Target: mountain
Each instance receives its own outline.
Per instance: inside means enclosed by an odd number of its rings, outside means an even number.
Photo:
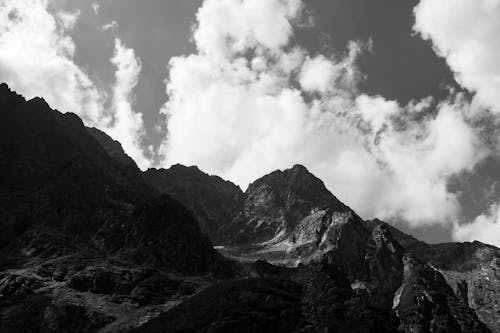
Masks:
[[[457,243],[427,244],[414,238],[379,220],[365,221],[367,229],[372,229],[379,225],[386,226],[397,241],[409,252],[415,255],[420,261],[428,263],[432,267],[440,272],[457,297],[475,312],[481,321],[486,324],[491,330],[496,332],[500,331],[499,325],[500,321],[500,268],[500,249],[477,241],[473,242]]]
[[[252,183],[244,193],[236,185],[217,176],[211,176],[201,171],[196,167],[186,167],[178,164],[166,169],[149,169],[144,174],[146,182],[157,191],[171,195],[193,211],[199,222],[201,229],[208,234],[214,243],[220,245],[246,245],[269,242],[274,243],[290,238],[292,243],[303,243],[318,242],[322,234],[329,227],[325,221],[351,217],[360,221],[358,216],[327,190],[322,181],[313,175],[303,165],[296,165],[289,169],[270,173]]]
[[[237,186],[218,177],[207,175],[195,167],[173,166],[168,170],[152,169],[142,173],[117,141],[97,129],[85,127],[76,115],[52,110],[40,97],[27,101],[3,84],[0,88],[0,290],[0,332],[380,332],[500,332],[498,304],[500,249],[477,242],[469,243],[426,244],[379,220],[365,221],[327,190],[322,181],[300,165],[270,173],[255,181],[243,193]]]
[[[140,171],[129,157],[124,158],[121,146],[103,133],[86,127],[76,115],[52,110],[43,99],[37,98],[27,101],[2,84],[0,90],[0,229],[0,332],[28,332],[40,330],[46,332],[91,332],[115,322],[139,321],[163,309],[163,302],[177,302],[220,275],[232,274],[232,265],[213,249],[208,237],[201,233],[193,214],[177,201],[167,195],[160,196],[146,184]],[[139,310],[130,319],[133,306],[128,304],[138,304]],[[183,276],[191,276],[187,282]]]
[[[321,181],[313,175],[302,165],[295,165],[291,169],[275,171],[251,183],[245,193],[243,209],[238,218],[244,227],[236,237],[245,242],[266,242],[272,239],[281,240],[293,233],[303,219],[320,211],[328,210],[343,213],[351,211],[329,192]]]
[[[144,174],[146,182],[153,188],[160,192],[169,194],[181,202],[187,207],[192,210],[199,223],[201,230],[209,236],[213,243],[217,245],[226,243],[231,239],[233,235],[226,231],[228,226],[232,221],[241,208],[243,197],[243,193],[240,188],[232,183],[217,176],[211,176],[201,171],[196,166],[186,167],[179,164],[171,166],[169,169],[148,169]]]
[[[335,267],[340,268],[347,279],[368,290],[370,294],[378,294],[377,300],[392,305],[394,293],[404,283],[403,272],[405,268],[414,271],[418,281],[440,274],[438,279],[426,282],[425,286],[407,293],[418,298],[424,288],[437,288],[437,292],[447,294],[438,309],[447,309],[448,316],[467,317],[470,322],[478,324],[471,330],[488,331],[477,318],[494,330],[498,329],[500,314],[496,300],[500,295],[498,288],[500,280],[496,266],[500,256],[499,249],[478,242],[468,243],[427,244],[379,220],[363,221],[358,215],[329,192],[322,182],[301,165],[296,165],[289,169],[270,173],[252,183],[244,193],[232,196],[232,210],[225,210],[225,218],[219,222],[219,233],[229,229],[233,239],[228,239],[215,232],[216,239],[225,241],[219,251],[228,257],[239,261],[268,260],[276,264],[287,265],[308,264],[323,260],[335,261]],[[201,207],[215,211],[220,209],[221,205],[207,203],[197,204],[197,198],[220,197],[221,184],[227,184],[232,188],[238,187],[218,177],[208,176],[197,168],[177,165],[171,169],[190,170],[190,177],[198,181],[190,183],[189,192],[199,194],[176,197],[196,212]],[[181,173],[171,171],[168,182],[175,183],[176,187],[169,187],[171,193],[183,193],[183,181],[173,176]],[[201,196],[198,186],[205,186],[211,182],[218,184]],[[412,330],[417,319],[404,315],[408,323],[405,329]],[[448,327],[460,325],[455,319],[442,319]],[[388,242],[387,247],[395,250],[376,250],[380,242]],[[421,326],[418,330],[430,329],[430,321],[439,319],[426,315],[428,319],[428,325]],[[419,308],[422,313],[435,311],[431,305]],[[368,260],[375,253],[382,255],[385,261],[381,263],[379,258]],[[401,313],[406,313],[406,302],[400,304]],[[415,302],[407,299],[405,291],[404,298],[415,309]],[[459,330],[470,331],[465,325]],[[391,251],[396,252],[389,261]],[[155,183],[149,178],[150,185]]]

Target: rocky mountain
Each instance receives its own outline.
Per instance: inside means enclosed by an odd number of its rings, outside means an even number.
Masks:
[[[439,293],[447,293],[445,309],[460,309],[452,315],[459,317],[468,317],[469,321],[477,324],[472,330],[489,331],[482,323],[496,331],[500,321],[497,300],[500,296],[496,288],[500,284],[496,264],[500,254],[497,248],[477,242],[471,243],[427,244],[379,220],[364,221],[328,191],[322,182],[301,165],[295,165],[291,169],[274,172],[257,180],[240,197],[240,203],[234,203],[231,207],[240,207],[240,211],[232,210],[233,217],[220,222],[222,232],[226,228],[232,229],[233,240],[227,239],[225,245],[218,250],[228,257],[240,261],[267,260],[273,263],[283,265],[311,264],[323,260],[335,261],[335,267],[341,269],[346,278],[377,296],[371,299],[385,304],[386,312],[392,305],[395,292],[404,283],[403,272],[405,267],[415,273],[418,281],[440,274],[438,280],[426,282],[425,288],[437,288]],[[404,315],[409,324],[399,330],[435,330],[428,325],[436,318],[428,317],[428,324],[415,329],[412,322],[422,321]],[[196,203],[196,196],[190,195],[187,203],[185,197],[178,196],[179,200],[195,211],[200,207]],[[207,176],[198,169],[190,167],[191,172],[197,174],[199,183],[207,182]],[[413,297],[419,298],[423,289],[409,293]],[[198,185],[191,183],[190,192],[196,194]],[[441,319],[449,326],[457,320]],[[421,307],[418,311],[436,311],[431,308]],[[182,192],[182,184],[178,187],[170,193]],[[220,208],[216,205],[208,205],[213,212]],[[218,183],[227,182],[217,177],[212,179]],[[213,186],[211,195],[216,195],[217,189]],[[378,250],[382,243],[386,244],[383,251]],[[465,325],[459,330],[470,331]],[[412,310],[417,306],[413,299],[412,304]],[[382,256],[384,262],[380,263],[378,255]],[[174,168],[187,168],[178,165]]]
[[[430,244],[420,241],[379,220],[363,222],[368,229],[372,229],[378,225],[385,225],[397,241],[409,252],[415,255],[420,261],[428,263],[432,267],[438,270],[444,277],[457,296],[474,311],[481,320],[493,331],[499,331],[500,315],[500,249],[493,246],[477,242]]]
[[[0,91],[0,228],[0,332],[393,332],[499,332],[500,249],[477,242],[428,245],[379,220],[365,221],[328,191],[322,182],[301,165],[271,173],[255,181],[243,193],[237,186],[218,177],[205,174],[195,167],[173,166],[169,170],[152,169],[142,173],[117,142],[99,130],[85,127],[76,115],[53,110],[41,99],[26,100],[2,84]]]
[[[289,169],[270,173],[252,183],[244,193],[236,185],[217,176],[210,176],[193,166],[175,165],[168,169],[149,169],[144,174],[147,183],[158,191],[171,195],[193,211],[199,222],[201,229],[207,233],[216,245],[248,245],[262,243],[275,243],[288,239],[293,243],[300,244],[320,242],[321,236],[328,226],[328,221],[352,218],[360,220],[352,210],[341,202],[327,190],[322,181],[313,175],[303,165],[296,165]]]
[[[294,233],[299,232],[310,223],[300,223],[312,214],[316,216],[327,211],[343,213],[351,211],[327,190],[322,181],[315,177],[303,165],[295,165],[290,169],[273,172],[251,183],[245,193],[243,208],[236,218],[238,222],[242,227],[236,237],[236,242],[247,242],[256,243],[282,240]],[[306,237],[304,233],[298,235],[294,238]]]
[[[241,209],[243,201],[243,193],[240,188],[232,183],[217,176],[211,176],[201,171],[195,166],[188,167],[178,164],[166,169],[148,169],[144,174],[146,182],[153,188],[160,192],[169,194],[181,202],[193,212],[199,223],[201,230],[209,236],[213,243],[217,245],[229,242],[235,236],[229,232],[227,226],[231,225],[232,221]]]
[[[0,332],[92,332],[119,321],[125,327],[135,320],[143,320],[165,308],[165,302],[177,302],[219,275],[232,274],[232,265],[214,250],[208,237],[202,234],[192,213],[174,199],[166,195],[160,196],[143,181],[141,173],[131,160],[120,159],[120,155],[108,153],[111,147],[120,151],[115,144],[103,148],[102,142],[113,142],[104,133],[86,128],[76,115],[52,110],[40,97],[27,101],[2,84],[0,88],[0,226]],[[99,142],[89,131],[100,136]],[[182,276],[195,276],[187,281]]]

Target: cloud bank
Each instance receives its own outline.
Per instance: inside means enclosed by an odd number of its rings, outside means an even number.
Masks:
[[[500,51],[500,0],[463,0],[459,1],[447,0],[421,0],[414,10],[416,20],[414,28],[422,37],[431,41],[437,53],[446,59],[447,63],[454,72],[456,81],[464,87],[475,93],[476,102],[496,112],[500,112]]]
[[[422,0],[414,10],[416,20],[414,30],[424,38],[429,40],[438,54],[446,59],[447,63],[454,73],[456,81],[472,93],[473,114],[483,116],[489,111],[494,115],[487,120],[493,127],[490,140],[496,146],[495,153],[500,154],[500,132],[498,131],[500,107],[500,0],[463,0],[459,1],[447,0]],[[453,235],[456,240],[478,240],[500,246],[500,236],[499,203],[492,205],[488,213],[479,216],[470,224],[455,224]]]
[[[455,194],[448,191],[447,184],[450,177],[472,169],[485,155],[476,129],[469,125],[467,113],[470,107],[460,95],[452,94],[449,100],[436,103],[429,98],[402,105],[379,96],[371,96],[358,92],[357,85],[363,77],[355,65],[358,55],[370,48],[369,42],[351,41],[343,54],[312,54],[294,43],[294,26],[299,26],[304,19],[303,4],[299,1],[263,0],[205,0],[197,14],[197,24],[192,36],[198,52],[185,56],[171,58],[167,91],[169,100],[162,110],[168,117],[168,136],[160,149],[166,158],[165,166],[175,163],[194,164],[211,173],[218,174],[246,188],[249,182],[273,170],[286,168],[295,163],[302,163],[324,180],[328,188],[365,217],[402,218],[414,225],[438,223],[448,224],[458,216],[460,208]]]
[[[498,246],[500,245],[499,239],[500,229],[500,205],[496,204],[492,204],[488,212],[477,217],[472,223],[462,224],[455,224],[453,230],[453,238],[458,241],[468,241],[479,240],[482,242]]]
[[[106,132],[122,143],[126,152],[143,168],[149,165],[140,144],[143,124],[141,116],[132,109],[132,95],[140,70],[140,63],[131,49],[127,49],[118,39],[115,43],[115,50],[111,62],[116,68],[116,81],[110,93],[98,89],[91,78],[74,61],[75,45],[68,33],[75,25],[81,12],[58,12],[53,15],[48,10],[48,0],[5,0],[0,3],[0,80],[8,83],[12,88],[28,98],[43,96],[51,106],[63,112],[73,112],[79,115],[88,126],[95,126]],[[112,108],[106,110],[103,105],[111,97]]]

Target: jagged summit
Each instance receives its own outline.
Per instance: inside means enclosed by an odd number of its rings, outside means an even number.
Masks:
[[[167,169],[150,169],[145,172],[145,178],[148,184],[160,192],[169,193],[182,202],[194,212],[198,219],[201,229],[209,235],[215,244],[226,244],[255,243],[268,241],[272,239],[283,239],[289,236],[304,218],[315,211],[328,209],[333,212],[351,212],[349,208],[340,201],[327,189],[322,181],[307,170],[303,165],[297,164],[289,169],[274,171],[256,180],[248,186],[247,190],[243,193],[238,186],[217,176],[208,175],[195,166],[189,167],[177,164]]]
[[[143,173],[147,183],[161,193],[168,193],[181,202],[187,207],[192,210],[197,219],[201,229],[204,233],[208,234],[213,243],[217,245],[227,242],[232,236],[227,225],[230,225],[240,209],[242,203],[243,193],[238,186],[217,176],[212,176],[205,173],[195,166],[187,167],[179,164],[175,164],[168,169],[149,169]]]

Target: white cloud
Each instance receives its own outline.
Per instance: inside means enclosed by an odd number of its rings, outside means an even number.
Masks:
[[[304,63],[301,70],[299,81],[303,89],[307,91],[318,91],[322,93],[328,93],[334,86],[335,81],[340,74],[340,69],[335,64],[335,63],[329,60],[324,55],[319,55],[312,59],[309,56]]]
[[[126,48],[119,39],[115,39],[115,48],[114,55],[111,61],[116,68],[115,77],[116,81],[113,88],[112,107],[114,122],[105,128],[109,135],[119,140],[127,154],[133,158],[140,168],[145,169],[151,164],[145,155],[140,143],[144,132],[142,116],[140,113],[135,113],[132,107],[132,102],[133,90],[137,84],[141,68],[140,60],[136,57],[133,49]]]
[[[100,6],[99,3],[95,2],[93,2],[92,1],[91,6],[93,10],[95,15],[98,15]]]
[[[499,247],[500,247],[500,205],[498,204],[491,205],[488,213],[478,216],[473,222],[465,224],[455,224],[453,230],[453,238],[457,241],[472,241],[476,240]]]
[[[193,37],[200,52],[207,56],[219,58],[223,58],[231,56],[238,52],[242,52],[250,46],[261,45],[269,49],[276,49],[286,44],[293,31],[289,18],[297,17],[301,10],[302,4],[300,0],[277,1],[257,0],[220,0],[218,1],[205,1],[197,13],[198,26]]]
[[[460,208],[455,194],[449,192],[447,188],[448,178],[463,171],[470,171],[486,154],[475,130],[468,125],[463,114],[463,109],[468,107],[456,101],[443,103],[438,106],[436,116],[416,121],[410,117],[415,110],[402,110],[395,107],[391,111],[390,106],[376,98],[371,104],[363,106],[370,112],[365,112],[371,124],[371,129],[381,131],[374,136],[374,144],[370,149],[372,153],[387,169],[390,188],[385,188],[378,199],[376,215],[384,217],[396,214],[403,216],[414,226],[423,223],[445,222],[457,218]],[[383,115],[387,117],[396,116],[408,118],[393,122],[380,120]],[[401,126],[402,120],[406,130],[400,130],[395,125]],[[373,117],[374,110],[380,110],[378,117]]]
[[[60,23],[64,29],[73,29],[74,26],[80,15],[80,11],[78,10],[79,11],[71,12],[61,11],[56,14],[56,16]]]
[[[109,133],[116,139],[122,142],[127,153],[134,157],[141,167],[148,166],[147,161],[141,153],[140,140],[143,125],[141,116],[133,112],[131,105],[132,90],[136,84],[140,65],[132,50],[125,48],[120,42],[116,42],[115,54],[111,61],[117,68],[116,76],[117,80],[112,92],[112,108],[106,109],[102,106],[109,97],[108,93],[98,89],[90,77],[74,61],[75,45],[71,37],[67,35],[67,30],[72,28],[78,18],[79,13],[58,12],[55,17],[47,11],[48,2],[44,0],[5,0],[0,3],[0,80],[9,84],[11,88],[29,98],[41,96],[53,107],[63,112],[73,112],[79,115],[87,126],[94,126]]]
[[[106,31],[112,29],[116,29],[118,28],[118,24],[117,21],[113,20],[113,21],[107,24],[105,24],[101,27],[102,29],[102,30]]]
[[[500,0],[421,0],[414,10],[416,21],[414,29],[421,34],[423,38],[431,40],[437,53],[445,58],[450,68],[454,71],[456,80],[464,87],[476,93],[476,102],[495,111],[500,113],[500,51]]]
[[[355,65],[357,55],[368,47],[361,42],[350,42],[345,58],[331,59],[323,55],[312,57],[302,48],[290,45],[293,32],[291,24],[302,15],[302,3],[276,0],[254,1],[222,1],[206,0],[197,15],[198,24],[193,34],[198,53],[171,59],[167,92],[170,99],[162,111],[168,115],[168,137],[161,149],[166,158],[165,166],[175,163],[194,164],[207,171],[230,179],[245,188],[250,182],[268,172],[289,167],[295,163],[302,163],[323,180],[331,191],[365,217],[403,217],[413,224],[430,223],[448,223],[458,215],[459,207],[456,196],[447,189],[448,178],[471,168],[485,155],[477,133],[468,123],[466,115],[469,105],[458,98],[434,106],[431,98],[411,102],[407,107],[379,96],[360,95],[355,87],[361,76]]]
[[[500,148],[500,138],[498,128],[500,109],[500,0],[463,0],[459,1],[447,0],[421,0],[414,10],[416,22],[414,28],[423,38],[431,41],[437,54],[443,57],[453,72],[456,80],[460,85],[473,93],[472,107],[468,113],[469,117],[477,116],[488,117],[486,122],[491,124],[491,128],[483,133],[492,144],[497,146],[496,151],[490,152],[499,154]],[[500,245],[500,223],[499,205],[492,205],[488,213],[479,216],[471,223],[453,226],[453,235],[455,239],[461,241],[478,240],[498,246]],[[495,116],[491,117],[487,114],[477,112],[485,108],[491,110]],[[446,161],[451,155],[443,156],[442,161]]]
[[[104,97],[96,88],[87,74],[78,67],[72,60],[75,50],[75,46],[71,38],[63,33],[65,29],[64,25],[58,28],[56,21],[52,15],[47,12],[47,1],[7,0],[2,2],[0,9],[0,78],[28,98],[43,96],[50,105],[62,111],[71,111],[77,113],[87,122],[91,124],[98,124],[106,117],[101,112],[101,102]]]

